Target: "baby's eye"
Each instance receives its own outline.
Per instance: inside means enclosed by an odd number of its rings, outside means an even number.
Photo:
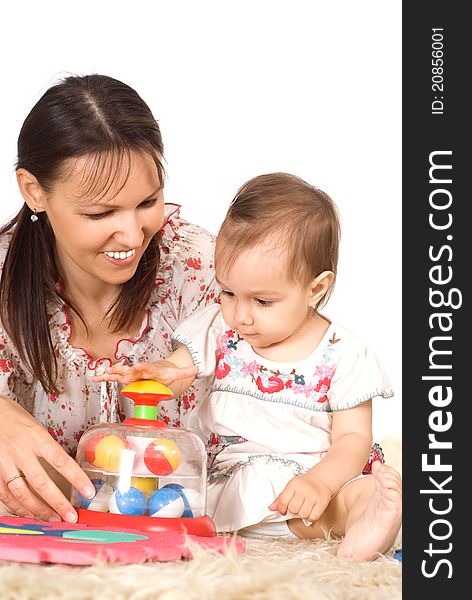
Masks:
[[[157,200],[156,198],[151,198],[144,201],[139,204],[139,208],[149,208],[153,207],[156,204]]]
[[[255,300],[257,304],[258,304],[261,306],[267,307],[272,305],[274,303],[271,301],[265,300],[257,298]]]
[[[227,290],[221,290],[221,294],[227,296],[225,297],[233,298],[235,294]]]

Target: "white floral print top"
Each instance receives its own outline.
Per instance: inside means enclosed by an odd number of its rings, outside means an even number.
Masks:
[[[133,414],[133,404],[119,393],[120,384],[92,382],[92,376],[103,372],[112,362],[108,359],[93,359],[85,349],[74,347],[69,343],[71,327],[65,307],[59,303],[50,309],[50,328],[58,362],[58,379],[59,395],[47,394],[27,369],[14,346],[0,325],[0,394],[14,399],[39,421],[68,453],[74,455],[80,438],[85,429],[100,421],[118,421]],[[189,223],[179,217],[179,206],[166,204],[167,221],[161,245],[161,262],[156,276],[155,285],[138,338],[124,339],[117,344],[113,363],[132,365],[141,361],[152,361],[167,357],[171,351],[171,335],[179,323],[200,307],[213,303],[219,292],[214,276],[213,266],[214,236],[201,227]],[[193,410],[198,402],[207,393],[208,381],[197,381],[180,399],[163,402],[159,406],[160,418],[170,426],[183,426],[193,428]],[[11,236],[8,232],[0,240],[0,263],[2,266]]]

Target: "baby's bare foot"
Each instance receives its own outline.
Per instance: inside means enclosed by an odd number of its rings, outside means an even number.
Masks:
[[[374,491],[367,504],[365,509],[346,529],[345,535],[339,546],[337,555],[362,560],[375,560],[381,554],[389,550],[394,542],[401,526],[402,512],[402,486],[400,474],[391,467],[376,461],[372,467],[372,475],[375,479],[375,486]]]

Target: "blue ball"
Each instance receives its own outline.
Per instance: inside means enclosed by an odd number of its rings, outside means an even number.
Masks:
[[[203,516],[205,507],[203,497],[199,492],[191,488],[183,488],[182,493],[183,498],[186,505],[186,510],[183,515],[191,518]]]
[[[146,498],[143,492],[134,487],[130,487],[125,493],[122,493],[118,490],[115,491],[111,498],[109,508],[112,513],[124,514],[132,516],[141,516],[145,514],[146,508]]]
[[[184,488],[182,485],[174,483],[164,485],[162,489],[169,488],[174,490],[178,492],[184,504],[184,510],[181,516],[185,518],[191,518],[194,516],[191,507],[187,498],[185,494]]]
[[[151,495],[148,502],[148,509],[149,515],[156,517],[178,518],[182,517],[186,507],[183,499],[178,490],[170,487],[171,484],[158,490]]]

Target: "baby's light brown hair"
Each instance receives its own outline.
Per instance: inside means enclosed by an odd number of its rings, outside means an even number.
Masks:
[[[338,211],[332,199],[324,192],[292,174],[278,172],[258,176],[249,180],[237,191],[218,233],[215,254],[215,268],[221,272],[227,270],[241,253],[255,247],[262,242],[271,241],[275,247],[283,248],[286,255],[287,276],[290,281],[304,285],[308,283],[324,271],[332,271],[336,278],[340,236],[340,225]],[[335,278],[331,287],[318,306],[326,304],[334,285]]]

